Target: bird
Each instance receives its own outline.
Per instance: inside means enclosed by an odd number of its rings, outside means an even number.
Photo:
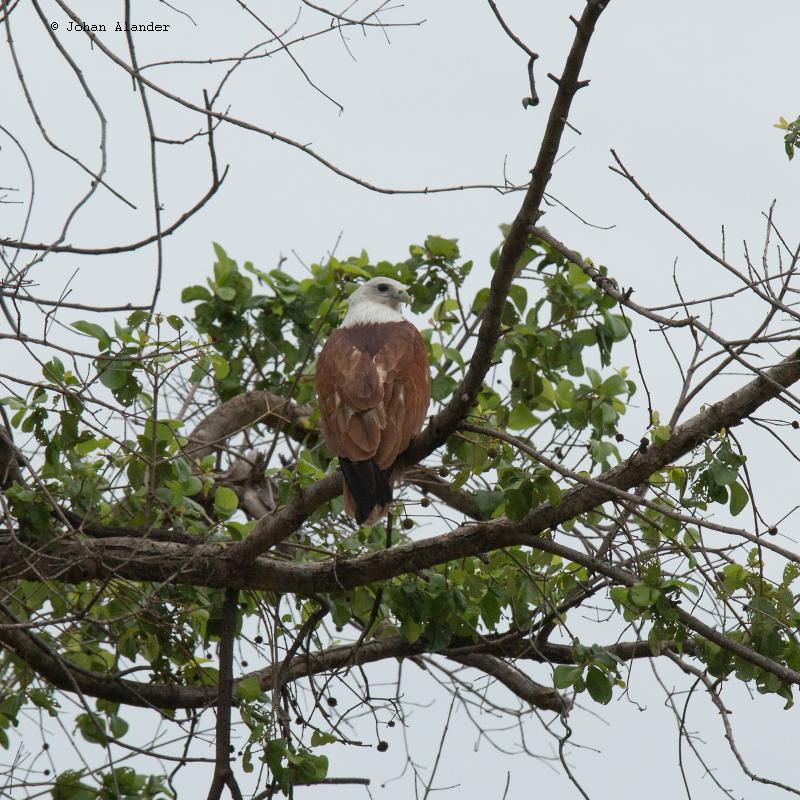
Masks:
[[[320,412],[320,426],[328,451],[337,457],[343,474],[345,512],[359,524],[372,525],[386,513],[393,498],[393,487],[400,477],[401,471],[393,467],[398,456],[403,453],[421,429],[428,411],[431,389],[430,365],[422,336],[415,326],[403,317],[400,306],[412,302],[406,286],[395,279],[379,277],[365,281],[351,293],[347,312],[339,327],[330,334],[319,355],[316,366],[316,388]]]

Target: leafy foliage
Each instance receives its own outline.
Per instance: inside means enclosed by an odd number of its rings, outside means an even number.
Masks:
[[[213,272],[203,285],[186,287],[182,295],[193,319],[136,312],[109,328],[94,321],[75,321],[73,329],[96,346],[89,379],[54,356],[27,394],[4,399],[14,430],[28,437],[37,481],[10,486],[4,495],[26,541],[36,547],[66,536],[169,531],[199,542],[231,543],[248,537],[259,515],[250,510],[246,486],[232,478],[229,469],[243,452],[262,451],[250,477],[279,507],[337,467],[315,432],[314,360],[321,344],[341,320],[356,280],[377,275],[394,278],[410,286],[413,314],[425,316],[424,339],[432,367],[433,410],[447,403],[463,377],[489,291],[481,288],[468,304],[463,297],[474,263],[462,260],[456,240],[431,235],[402,262],[372,262],[366,253],[311,266],[309,275],[297,279],[281,265],[268,271],[237,262],[218,244]],[[800,669],[800,651],[791,632],[800,622],[790,587],[799,574],[792,564],[778,582],[768,579],[761,549],[753,547],[742,564],[731,559],[708,585],[697,570],[701,534],[681,514],[706,512],[715,503],[738,516],[751,501],[742,472],[747,460],[725,432],[698,447],[688,463],[672,465],[649,478],[655,501],[634,520],[643,549],[636,554],[639,584],[609,586],[583,566],[533,547],[510,547],[313,598],[328,611],[337,633],[349,626],[371,641],[397,636],[431,654],[501,636],[523,637],[563,622],[563,611],[591,596],[643,631],[655,655],[667,644],[699,657],[713,677],[735,677],[792,702],[790,685],[688,631],[676,613],[680,603],[710,589],[719,601],[738,604],[745,616],[725,634],[778,662]],[[612,367],[614,349],[630,335],[630,324],[613,299],[577,265],[531,235],[502,313],[502,332],[490,376],[481,388],[470,419],[489,433],[457,432],[441,451],[437,474],[473,503],[482,519],[523,520],[538,505],[557,507],[576,477],[620,464],[621,423],[637,391],[626,367]],[[220,637],[222,594],[212,587],[113,580],[77,583],[18,581],[9,611],[23,623],[50,616],[41,639],[73,667],[107,677],[145,666],[153,680],[175,687],[215,687],[219,677],[209,649]],[[329,759],[317,750],[342,738],[330,718],[291,734],[270,689],[252,674],[237,683],[239,713],[249,733],[241,754],[246,772],[259,760],[282,791],[326,778]],[[229,449],[194,459],[190,456],[191,428],[207,409],[256,390],[267,391],[312,410],[294,421],[256,420]],[[384,524],[357,530],[343,515],[339,497],[316,511],[281,558],[307,563],[383,550],[387,535]],[[586,646],[574,637],[569,663],[554,667],[552,684],[606,705],[624,682],[618,657],[604,645]],[[96,780],[78,770],[59,774],[51,795],[58,800],[96,800],[118,796],[155,799],[172,796],[162,780],[119,767]],[[309,616],[308,598],[247,595],[238,610],[242,636],[256,625],[271,624],[274,652],[287,648]],[[51,688],[20,658],[6,653],[3,667],[16,689],[0,706],[0,745],[10,747],[9,732],[22,708],[37,707],[54,716],[64,713]],[[88,744],[103,748],[130,732],[119,704],[101,700],[74,718],[75,729]],[[431,495],[407,492],[392,542],[410,542]],[[575,535],[581,530],[604,535],[609,513],[601,505],[564,524],[560,534]],[[642,449],[665,446],[672,433],[654,412]],[[176,406],[192,400],[194,419]],[[534,444],[550,465],[529,454]],[[551,467],[571,461],[569,473]]]
[[[792,160],[796,148],[800,146],[800,116],[792,122],[787,121],[784,117],[781,117],[774,127],[786,131],[784,138],[785,151],[789,160]]]

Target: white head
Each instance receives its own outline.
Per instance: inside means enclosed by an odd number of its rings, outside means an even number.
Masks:
[[[411,298],[403,284],[390,278],[374,278],[365,282],[352,293],[349,299],[349,308],[342,325],[346,326],[380,322],[390,322],[399,321],[403,319],[400,309],[402,304],[411,302]]]

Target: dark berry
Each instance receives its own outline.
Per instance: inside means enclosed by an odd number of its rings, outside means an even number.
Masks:
[[[245,668],[248,666],[248,662],[244,660],[242,662],[241,660],[241,665],[244,669]]]
[[[45,742],[45,743],[42,744],[42,750],[46,751],[47,750],[49,749],[49,744]]]
[[[231,745],[229,747],[229,752],[234,753],[235,751],[235,747]]]
[[[797,429],[800,428],[800,422],[796,421],[792,421],[791,425],[793,429]]]
[[[395,726],[396,722],[395,724],[394,720],[390,720],[387,724],[390,728]]]
[[[295,718],[295,724],[300,725],[302,725],[304,721],[303,721],[302,717],[299,717],[299,716]]]
[[[327,702],[329,706],[334,707],[338,705],[338,701],[336,697],[331,696],[327,698]]]
[[[624,435],[620,433],[617,433],[615,437],[616,441],[621,443],[622,442],[624,441]]]
[[[769,528],[768,533],[771,535],[777,535],[778,531],[777,527],[774,526]]]
[[[421,507],[426,508],[430,506],[430,500],[427,498],[423,497],[420,502]]]
[[[498,456],[498,452],[496,448],[491,447],[487,449],[486,453],[488,458],[494,459]]]
[[[50,771],[49,769],[45,769],[43,772],[43,773],[45,776],[49,776],[50,775]]]
[[[256,644],[262,644],[263,642],[263,637],[259,635],[257,635],[254,640]]]
[[[407,530],[409,530],[414,527],[414,521],[409,518],[405,518],[402,523],[402,527]]]
[[[377,750],[380,752],[384,752],[388,750],[389,744],[385,741],[380,741],[377,746]]]
[[[440,477],[445,478],[449,475],[449,470],[445,467],[444,466],[439,468],[438,473]]]

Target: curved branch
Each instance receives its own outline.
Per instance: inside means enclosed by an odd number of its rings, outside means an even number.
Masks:
[[[150,236],[133,243],[103,248],[93,248],[64,245],[37,243],[32,243],[5,238],[0,238],[0,247],[9,247],[14,249],[90,255],[107,255],[134,251],[148,245],[162,240],[172,234],[201,209],[205,206],[222,185],[228,173],[229,167],[226,167],[218,181],[213,182],[206,194],[191,208],[182,214],[173,224]]]
[[[271,428],[283,423],[283,430],[296,439],[304,439],[312,430],[307,426],[314,409],[309,405],[299,405],[293,401],[279,396],[267,390],[254,390],[236,396],[220,404],[200,422],[189,436],[189,443],[184,449],[185,455],[192,460],[200,460],[213,451],[215,447],[237,432],[245,429],[255,423],[262,423]]]
[[[244,393],[222,403],[203,419],[188,437],[190,444],[183,449],[186,456],[193,460],[200,460],[231,436],[255,423],[261,423],[272,429],[280,428],[283,433],[297,441],[305,441],[312,445],[319,440],[318,430],[310,427],[308,422],[314,410],[310,404],[299,405],[266,390],[255,390]],[[471,496],[454,488],[429,468],[417,466],[405,476],[408,481],[414,484],[423,492],[433,495],[452,508],[473,519],[479,520],[484,517]]]
[[[503,684],[518,697],[535,707],[560,713],[566,713],[571,705],[570,701],[551,688],[535,682],[517,667],[491,655],[474,654],[455,657],[451,657],[454,661],[479,670]]]
[[[81,668],[56,655],[41,639],[25,629],[25,625],[0,609],[0,644],[23,660],[41,677],[57,688],[72,693],[78,690],[85,695],[138,707],[172,709],[213,707],[217,704],[218,686],[197,687],[158,683],[141,683]],[[244,675],[233,682],[232,705],[238,705],[237,686],[243,680],[256,676],[263,691],[272,692],[278,676],[282,685],[308,676],[390,659],[413,657],[425,653],[428,645],[424,637],[411,644],[401,635],[361,643],[333,646],[319,652],[296,655],[290,659]],[[542,647],[524,636],[497,634],[476,642],[456,638],[439,655],[482,669],[491,665],[499,680],[501,671],[510,683],[513,677],[502,667],[504,658],[521,658],[542,663],[574,663],[572,646],[547,643]],[[653,657],[654,653],[646,640],[609,645],[607,650],[622,661]],[[532,703],[534,696],[545,703],[555,703],[548,688],[535,683],[525,689]],[[693,653],[692,642],[682,644],[685,653]],[[665,642],[661,646],[666,651],[675,643]]]
[[[28,577],[34,581],[47,577],[74,582],[114,576],[136,580],[165,580],[209,586],[260,589],[310,594],[348,588],[386,579],[458,558],[518,544],[538,546],[532,537],[587,512],[612,498],[615,493],[599,485],[576,486],[564,493],[557,507],[545,502],[534,508],[517,524],[504,519],[462,525],[451,532],[361,556],[310,563],[284,563],[270,558],[254,558],[263,542],[293,532],[312,511],[341,492],[341,474],[330,475],[297,494],[289,505],[258,523],[248,539],[234,545],[202,544],[194,547],[122,537],[75,543],[61,541],[55,549],[32,552],[14,540],[0,550],[0,576]],[[800,349],[731,395],[708,407],[674,430],[666,444],[650,446],[643,454],[637,451],[624,463],[601,474],[596,482],[614,489],[633,489],[655,472],[678,459],[721,430],[735,426],[786,387],[800,380]],[[254,553],[251,540],[259,540]]]

